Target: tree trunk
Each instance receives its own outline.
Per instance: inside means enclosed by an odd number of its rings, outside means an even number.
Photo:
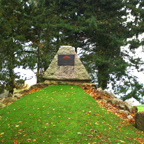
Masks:
[[[37,70],[37,83],[41,82],[40,81],[39,75],[40,65],[40,49],[38,45],[38,56],[37,54],[38,58],[37,65],[38,65]],[[39,41],[39,43],[40,43],[40,42]]]
[[[57,36],[57,41],[56,48],[58,52],[60,46],[59,41],[59,36]]]
[[[107,88],[107,83],[109,79],[109,73],[107,71],[107,66],[100,66],[102,67],[98,67],[98,82],[99,86],[97,87],[101,87],[103,90]]]
[[[9,85],[10,86],[9,93],[12,93],[13,94],[15,86],[14,85],[14,70],[13,72],[14,66],[14,53],[12,52],[10,60],[9,71],[10,80]]]

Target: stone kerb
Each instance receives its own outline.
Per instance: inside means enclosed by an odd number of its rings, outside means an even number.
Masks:
[[[84,66],[79,59],[76,53],[73,49],[72,46],[62,46],[58,51],[48,68],[45,72],[43,76],[44,79],[47,80],[78,80],[82,81],[81,80],[86,82],[90,82],[91,80],[91,79]],[[58,66],[58,55],[62,55],[62,54],[66,55],[70,54],[74,54],[75,56],[74,63],[73,67],[72,65]]]
[[[135,117],[135,127],[138,129],[143,131],[144,133],[144,111],[141,111],[137,113]]]

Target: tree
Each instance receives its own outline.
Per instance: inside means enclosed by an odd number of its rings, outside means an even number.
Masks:
[[[133,60],[133,65],[134,63],[136,68],[136,62],[141,60],[135,59],[129,56],[128,52],[121,52],[121,46],[126,46],[124,45],[130,44],[130,50],[135,49],[139,47],[140,43],[136,36],[136,40],[131,40],[127,42],[127,38],[130,38],[136,35],[137,37],[140,32],[139,23],[139,19],[138,17],[141,10],[140,8],[135,6],[140,2],[138,1],[106,1],[103,0],[95,2],[91,1],[83,3],[82,8],[87,7],[83,15],[85,17],[85,21],[89,24],[87,32],[88,40],[92,45],[91,49],[86,47],[86,49],[89,55],[83,55],[81,60],[87,61],[91,61],[92,71],[93,75],[97,69],[98,71],[97,75],[98,81],[98,87],[102,87],[102,89],[107,88],[107,83],[112,83],[113,89],[116,94],[124,93],[125,94],[128,89],[132,86],[132,92],[126,95],[120,99],[125,100],[133,96],[136,100],[140,101],[139,94],[143,95],[143,85],[138,83],[135,77],[133,77],[126,73],[127,68],[132,66],[132,64],[125,61],[124,56],[128,56],[128,59]],[[131,14],[136,17],[134,22],[126,22],[128,18],[128,10],[132,10]],[[124,82],[127,76],[128,82],[122,86],[118,85],[116,87],[116,82],[122,79]],[[89,64],[89,62],[86,62],[86,68]],[[132,80],[136,82],[133,85]]]
[[[136,78],[131,76],[126,73],[127,68],[132,66],[132,64],[125,61],[123,58],[127,56],[128,58],[133,60],[133,64],[136,64],[136,61],[140,61],[138,59],[134,59],[127,54],[127,52],[121,52],[121,46],[125,46],[130,43],[130,50],[135,49],[139,47],[140,43],[137,38],[137,37],[140,32],[139,23],[139,19],[140,7],[136,8],[136,5],[141,1],[124,1],[120,0],[116,1],[114,0],[110,1],[106,0],[101,0],[95,1],[91,0],[87,1],[86,0],[80,1],[76,0],[71,2],[63,1],[59,4],[64,6],[62,8],[66,14],[62,14],[64,20],[68,23],[67,25],[63,22],[64,27],[63,30],[63,35],[70,36],[71,40],[74,34],[76,39],[78,38],[75,34],[74,25],[77,27],[76,32],[82,31],[82,35],[80,37],[88,41],[82,47],[85,52],[87,51],[87,54],[83,54],[82,59],[84,62],[84,64],[87,64],[86,68],[89,69],[87,66],[89,65],[88,58],[91,63],[91,68],[92,66],[91,72],[94,74],[97,69],[98,71],[98,87],[102,87],[102,89],[107,88],[107,84],[111,82],[114,90],[116,93],[126,93],[130,86],[132,87],[132,93],[122,98],[125,100],[131,96],[132,96],[138,100],[140,100],[136,93],[142,93],[142,91],[135,92],[138,87],[142,88],[143,86],[137,82]],[[129,85],[119,86],[115,85],[117,81],[123,78],[124,82],[126,79],[126,77],[135,81],[135,85],[129,80]],[[127,22],[128,16],[130,12],[135,18],[134,22]],[[136,40],[132,40],[127,42],[127,38],[130,38],[136,35]],[[92,46],[91,50],[89,47],[90,43]],[[67,38],[67,42],[70,40]],[[128,10],[131,11],[131,12],[126,11]]]
[[[31,11],[33,15],[31,24],[32,28],[31,29],[32,37],[30,37],[30,41],[33,43],[29,46],[31,50],[27,51],[24,52],[28,53],[34,53],[34,56],[36,60],[37,68],[36,77],[37,75],[37,83],[41,82],[43,81],[42,77],[43,73],[47,68],[53,56],[55,55],[56,51],[56,45],[55,47],[52,41],[54,37],[54,28],[50,26],[50,22],[53,18],[53,16],[51,12],[53,8],[54,7],[46,6],[45,6],[43,1],[34,1],[32,0],[28,2],[30,6],[33,6],[33,8]],[[52,24],[54,24],[53,21]],[[28,62],[27,63],[28,65]]]
[[[17,0],[11,1],[5,0],[1,0],[0,3],[0,17],[1,21],[0,26],[0,36],[1,40],[0,47],[0,55],[3,57],[0,57],[0,61],[1,67],[5,69],[1,69],[0,76],[0,80],[2,80],[4,81],[6,85],[6,89],[9,90],[9,93],[13,93],[14,83],[15,78],[17,78],[21,77],[14,73],[14,68],[18,66],[19,67],[25,60],[26,59],[22,59],[23,49],[22,43],[23,44],[27,41],[25,37],[25,36],[29,34],[28,28],[30,20],[28,14],[29,16],[29,10],[30,10],[26,3],[27,1],[28,0],[18,1]],[[32,64],[31,67],[34,67]],[[25,32],[26,30],[27,32],[27,33]],[[2,89],[4,88],[3,86]]]

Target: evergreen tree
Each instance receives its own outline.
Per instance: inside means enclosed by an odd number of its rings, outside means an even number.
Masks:
[[[27,41],[25,37],[25,35],[29,34],[28,29],[28,27],[30,19],[28,19],[29,17],[29,8],[26,3],[27,3],[27,0],[19,1],[15,0],[11,1],[7,0],[1,0],[0,3],[0,7],[1,11],[0,16],[1,21],[0,26],[0,36],[1,40],[0,47],[0,55],[3,57],[0,57],[0,61],[1,67],[2,68],[0,72],[0,80],[2,80],[4,81],[6,85],[6,89],[9,90],[9,93],[13,93],[14,83],[15,78],[19,78],[21,77],[14,73],[14,68],[16,67],[20,67],[25,60],[26,59],[21,59],[22,57],[23,51],[23,47],[22,45]],[[1,90],[3,91],[4,86]],[[26,30],[27,32],[27,33],[25,32]]]
[[[88,40],[92,45],[91,49],[89,48],[84,49],[90,53],[82,56],[82,60],[88,61],[87,66],[91,63],[92,68],[91,71],[93,75],[97,69],[98,70],[97,74],[98,82],[98,87],[102,87],[102,89],[108,88],[106,84],[111,83],[116,94],[126,93],[131,86],[131,93],[130,93],[124,97],[121,97],[121,99],[125,100],[131,97],[133,97],[139,101],[140,101],[139,94],[143,95],[143,85],[138,83],[135,76],[133,77],[126,73],[127,68],[133,65],[124,60],[124,56],[127,56],[128,58],[133,60],[133,64],[136,64],[136,61],[140,61],[139,59],[135,59],[131,58],[127,52],[122,52],[120,47],[125,45],[130,44],[130,49],[137,49],[140,45],[138,39],[129,41],[127,43],[127,39],[139,34],[140,31],[139,26],[138,17],[141,10],[140,8],[135,6],[140,2],[138,1],[107,1],[101,0],[96,2],[91,1],[84,3],[81,6],[86,9],[84,13],[85,21],[89,24],[87,36],[89,37]],[[135,17],[135,21],[126,23],[128,16],[127,10],[132,10],[131,14]],[[128,78],[127,85],[125,83],[123,86],[119,85],[116,85],[116,82],[120,80],[126,81],[126,77]],[[131,82],[134,81],[134,84]]]
[[[121,52],[121,46],[125,46],[130,43],[130,50],[136,49],[141,45],[137,37],[140,32],[139,25],[139,14],[141,10],[140,7],[136,7],[139,2],[134,0],[130,1],[116,0],[118,1],[112,0],[113,1],[105,0],[100,0],[96,1],[90,0],[88,1],[84,0],[80,1],[76,0],[67,2],[69,1],[60,1],[59,6],[63,10],[61,14],[61,21],[63,25],[63,32],[66,42],[67,43],[72,41],[73,37],[78,40],[79,39],[88,40],[82,47],[84,51],[85,49],[86,54],[82,56],[84,64],[87,64],[86,68],[91,70],[92,74],[95,74],[95,71],[98,70],[97,76],[98,80],[98,87],[102,87],[102,89],[107,88],[107,83],[112,83],[113,89],[116,94],[122,93],[126,93],[131,86],[132,92],[121,99],[125,100],[133,96],[135,98],[139,101],[140,99],[138,93],[143,95],[142,90],[143,92],[143,86],[137,82],[136,77],[133,77],[126,73],[127,68],[132,66],[132,64],[125,61],[123,58],[127,56],[128,58],[133,60],[133,64],[139,62],[139,59],[134,59],[127,54],[127,52]],[[129,81],[129,85],[120,86],[115,83],[120,80],[126,81],[126,78],[133,80]],[[134,22],[127,22],[128,16],[130,12],[135,18]],[[136,35],[136,39],[127,42],[127,38],[130,38]],[[90,43],[92,46],[91,50],[89,47]],[[136,91],[137,87],[142,89]],[[131,83],[135,80],[135,84]],[[88,66],[92,66],[89,69]],[[82,35],[79,33],[82,32]]]
[[[56,52],[56,47],[53,43],[53,41],[54,29],[50,26],[50,22],[53,18],[52,12],[51,12],[53,7],[47,6],[45,6],[43,1],[34,1],[32,0],[28,2],[30,3],[28,4],[33,5],[32,13],[33,15],[31,24],[33,28],[31,30],[33,37],[29,38],[32,43],[29,51],[24,51],[27,53],[34,53],[36,61],[37,66],[37,70],[36,74],[37,78],[37,83],[42,82],[43,82],[42,76],[44,71],[48,68],[48,64],[49,65],[51,60],[55,54]]]
[[[18,33],[19,37],[23,33],[25,37],[25,40],[19,40],[19,46],[24,41],[28,40],[33,42],[29,51],[19,47],[19,52],[18,56],[20,57],[21,64],[26,68],[28,65],[32,70],[37,62],[37,72],[38,82],[42,81],[40,77],[40,68],[46,69],[52,57],[57,51],[60,45],[70,45],[74,46],[77,52],[77,47],[81,47],[85,52],[81,58],[88,71],[93,78],[93,82],[95,82],[95,76],[97,73],[98,81],[98,87],[107,88],[107,83],[112,83],[113,89],[116,94],[122,93],[126,93],[130,87],[132,88],[131,93],[120,99],[125,100],[133,96],[135,98],[140,102],[139,94],[143,95],[143,86],[137,82],[136,77],[130,76],[126,71],[128,67],[135,66],[138,70],[138,64],[141,63],[139,59],[135,59],[129,56],[129,54],[125,51],[121,52],[121,46],[125,46],[130,43],[129,49],[132,51],[137,48],[141,43],[137,40],[138,35],[143,31],[141,28],[142,26],[143,12],[140,8],[144,5],[142,1],[139,7],[135,6],[141,1],[130,0],[132,1],[114,0],[96,0],[98,1],[88,0],[90,1],[84,0],[80,1],[76,0],[71,1],[61,0],[38,1],[30,0],[30,6],[25,6],[25,9],[21,9],[23,16],[27,13],[29,14],[24,17],[26,23],[21,22],[20,26],[14,28],[20,30],[13,33]],[[135,20],[132,22],[127,22],[129,12],[126,10],[131,10],[130,12],[134,17]],[[123,80],[124,84],[123,86],[115,84],[118,80]],[[5,52],[5,48],[1,47],[1,55],[8,56]],[[127,38],[130,38],[136,35],[136,39],[134,40],[127,41]],[[128,57],[131,63],[126,62],[123,57]],[[0,62],[6,61],[9,57],[4,57]],[[19,55],[22,53],[28,54],[24,56]],[[11,61],[16,57],[12,55]],[[18,54],[18,49],[12,52],[17,52]],[[5,6],[1,11],[4,10],[5,12]],[[8,33],[8,26],[6,31]],[[4,42],[0,44],[6,44]],[[3,30],[1,36],[4,32]],[[14,66],[12,68],[9,66],[12,70]],[[90,44],[92,47],[90,48]],[[11,54],[12,48],[10,52]],[[128,79],[127,81],[126,76]]]

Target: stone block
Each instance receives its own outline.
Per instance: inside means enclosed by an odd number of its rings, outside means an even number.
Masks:
[[[1,103],[0,104],[0,108],[2,108],[6,106],[5,104]]]
[[[135,117],[135,127],[140,130],[144,131],[144,111],[141,111],[137,113]]]
[[[84,66],[79,59],[76,53],[73,49],[72,46],[61,46],[51,63],[46,71],[44,72],[43,79],[48,80],[68,80],[83,81],[90,82],[91,80],[91,79]],[[71,55],[69,54],[74,55],[74,65],[58,65],[58,56],[60,55],[64,55],[63,57],[63,61],[67,61],[67,59],[70,59],[69,55]]]

